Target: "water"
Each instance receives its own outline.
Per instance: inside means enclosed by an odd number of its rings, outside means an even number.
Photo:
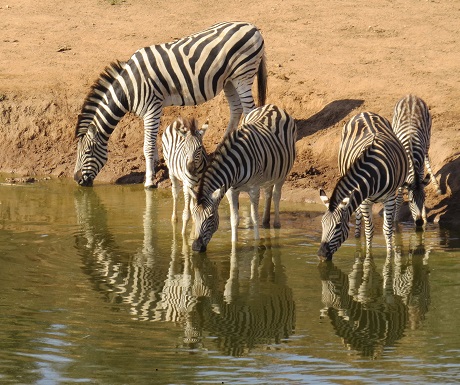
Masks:
[[[206,254],[192,253],[189,242],[180,236],[181,223],[174,230],[170,220],[172,201],[170,191],[144,191],[142,186],[98,186],[82,190],[69,181],[47,181],[32,185],[0,186],[0,384],[239,384],[456,383],[460,382],[460,322],[457,311],[460,307],[460,234],[431,224],[423,235],[415,233],[409,223],[401,226],[396,239],[398,252],[394,260],[386,260],[384,238],[377,230],[372,257],[367,259],[351,237],[337,252],[332,264],[319,264],[315,255],[319,244],[321,207],[282,203],[282,229],[261,230],[262,241],[254,243],[251,230],[243,218],[239,231],[240,241],[232,249],[227,205],[223,201],[220,228],[211,241]],[[245,200],[241,206],[244,217],[250,210]]]

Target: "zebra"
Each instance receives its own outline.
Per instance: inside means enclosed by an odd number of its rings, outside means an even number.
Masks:
[[[204,172],[198,188],[196,204],[192,211],[195,221],[195,239],[192,246],[193,251],[205,251],[208,243],[219,225],[218,207],[224,195],[228,197],[231,214],[232,242],[237,242],[238,210],[238,200],[240,191],[245,191],[249,193],[251,204],[251,215],[254,228],[254,238],[259,240],[259,230],[258,207],[261,187],[265,193],[265,203],[262,223],[264,227],[270,227],[270,211],[272,196],[274,201],[274,228],[280,228],[279,206],[281,191],[285,179],[293,165],[296,153],[295,148],[297,129],[294,119],[285,111],[274,105],[269,104],[252,110],[243,120],[241,125],[237,130],[230,133],[217,148],[209,164]]]
[[[430,145],[431,127],[432,121],[428,106],[421,98],[413,95],[407,95],[400,100],[395,104],[392,126],[396,135],[402,143],[410,160],[411,167],[407,178],[409,205],[412,216],[417,227],[422,227],[426,220],[425,195],[424,187],[431,181],[437,189],[437,195],[441,194],[440,187],[432,171],[428,154]],[[399,210],[403,200],[403,190],[401,187],[398,193],[395,218],[397,218]],[[425,165],[429,173],[425,178],[424,171]]]
[[[155,164],[158,160],[157,135],[163,108],[172,105],[198,105],[215,97],[223,90],[230,107],[230,117],[226,134],[237,128],[242,113],[246,114],[255,107],[252,89],[254,78],[257,73],[258,105],[265,104],[267,85],[267,76],[264,46],[264,40],[259,30],[254,25],[244,22],[222,22],[202,31],[172,42],[141,48],[126,62],[115,62],[109,65],[93,85],[85,100],[78,118],[75,135],[78,140],[74,179],[80,186],[91,186],[96,176],[108,160],[107,145],[111,134],[125,113],[132,112],[144,120],[144,154],[146,161],[145,188],[154,187]]]
[[[321,188],[320,197],[327,209],[322,219],[322,236],[318,256],[322,259],[331,259],[334,253],[348,236],[349,230],[349,220],[353,212],[359,208],[365,219],[366,248],[370,249],[374,230],[372,219],[372,205],[376,202],[382,202],[384,206],[384,221],[383,228],[388,252],[392,252],[392,239],[395,202],[397,189],[405,183],[409,168],[409,161],[401,143],[393,132],[387,119],[371,112],[363,112],[353,117],[344,125],[339,152],[339,169],[342,174],[334,189],[330,200]]]
[[[207,163],[207,154],[202,142],[203,137],[208,127],[208,121],[198,131],[197,127],[197,121],[194,119],[188,119],[178,118],[171,124],[167,126],[162,136],[162,140],[163,156],[167,165],[172,185],[173,205],[172,221],[177,223],[177,200],[179,192],[179,181],[183,182],[184,206],[182,218],[183,222],[182,229],[182,235],[185,235],[186,227],[190,217],[190,202],[193,197],[190,192],[198,183]]]

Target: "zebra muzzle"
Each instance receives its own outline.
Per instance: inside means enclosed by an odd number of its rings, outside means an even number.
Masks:
[[[195,251],[201,252],[205,252],[207,247],[206,246],[203,242],[202,238],[200,237],[195,240],[194,241],[192,245],[192,250]]]
[[[78,184],[79,185],[85,187],[92,187],[93,183],[93,180],[85,175],[84,177],[80,169],[79,171],[78,170],[74,175],[74,179]]]

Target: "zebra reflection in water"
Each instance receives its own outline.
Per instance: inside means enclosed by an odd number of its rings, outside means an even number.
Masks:
[[[322,301],[325,307],[321,311],[321,319],[328,317],[336,332],[348,349],[356,351],[361,356],[375,359],[382,356],[386,347],[395,346],[398,340],[404,337],[406,329],[417,329],[421,327],[429,308],[430,300],[430,294],[428,260],[429,251],[424,246],[423,234],[418,233],[411,236],[409,251],[405,257],[402,251],[402,246],[397,246],[394,260],[388,256],[385,261],[382,275],[378,273],[374,259],[370,253],[363,257],[359,246],[352,270],[348,275],[331,262],[319,264],[319,271],[322,284]]]
[[[159,199],[153,199],[154,191],[146,190],[146,206],[143,218],[144,236],[142,247],[131,253],[118,246],[114,236],[107,226],[109,213],[97,195],[97,188],[86,191],[79,191],[75,198],[76,212],[82,230],[76,236],[76,246],[82,258],[85,273],[89,276],[95,290],[103,294],[103,300],[113,305],[113,311],[122,311],[127,308],[132,319],[140,321],[163,322],[173,322],[183,330],[182,341],[176,348],[198,350],[206,349],[206,339],[208,335],[215,338],[211,339],[225,355],[242,356],[261,345],[279,343],[293,333],[295,322],[295,306],[292,291],[288,286],[281,259],[281,252],[276,239],[273,245],[270,238],[265,239],[265,244],[249,248],[232,249],[229,263],[215,264],[204,255],[195,253],[190,250],[188,239],[180,236],[176,240],[175,229],[170,250],[164,256],[156,245],[159,235],[154,220]]]

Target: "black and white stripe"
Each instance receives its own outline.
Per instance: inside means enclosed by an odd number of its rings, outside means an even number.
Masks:
[[[258,29],[253,25],[243,22],[223,22],[197,33],[173,42],[151,46],[140,49],[125,63],[112,63],[93,86],[86,99],[77,123],[76,135],[79,139],[74,177],[80,185],[90,186],[98,173],[107,161],[107,143],[111,134],[122,117],[128,112],[133,112],[144,120],[144,154],[146,161],[146,174],[145,187],[154,186],[155,164],[159,159],[156,142],[163,107],[173,105],[196,105],[212,99],[223,90],[230,106],[230,119],[226,133],[236,129],[242,113],[246,114],[255,107],[252,91],[253,80],[257,73],[257,82],[259,105],[264,104],[266,95],[266,71],[264,53],[264,41]]]
[[[409,162],[402,145],[392,130],[389,122],[375,113],[364,112],[353,117],[343,128],[339,154],[339,169],[343,176],[338,181],[330,199],[326,195],[324,191],[320,191],[321,200],[327,205],[327,210],[322,219],[322,234],[321,245],[317,255],[322,258],[331,259],[334,253],[348,236],[350,217],[359,207],[365,220],[366,245],[370,250],[374,229],[372,221],[372,205],[376,202],[382,202],[384,206],[384,219],[383,230],[385,235],[388,251],[392,251],[392,240],[395,202],[397,189],[405,182],[409,167]]]
[[[408,176],[406,181],[408,190],[409,205],[412,216],[417,226],[422,226],[426,220],[425,195],[425,186],[431,181],[436,187],[438,194],[441,194],[440,188],[432,171],[428,155],[430,144],[432,119],[427,104],[419,97],[412,95],[407,95],[397,102],[395,106],[394,111],[392,127],[397,136],[402,143],[410,160],[411,165]],[[403,189],[401,188],[398,194],[396,216],[403,199]],[[425,165],[429,173],[425,178],[424,175]]]
[[[208,127],[207,121],[198,131],[196,120],[179,118],[170,125],[167,126],[162,136],[162,142],[163,154],[168,170],[172,185],[173,205],[172,221],[177,222],[177,201],[181,181],[183,185],[184,202],[182,234],[185,234],[185,230],[190,217],[190,206],[194,196],[190,191],[198,184],[207,163],[207,154],[202,142],[203,136]]]
[[[253,110],[247,115],[238,129],[230,133],[218,147],[202,177],[197,195],[197,206],[193,208],[192,213],[195,219],[196,239],[193,244],[193,250],[205,251],[208,243],[219,225],[218,207],[225,193],[230,203],[231,216],[232,238],[233,242],[237,240],[238,213],[238,198],[241,191],[248,191],[251,201],[251,215],[254,227],[254,238],[259,239],[258,223],[258,205],[261,187],[265,193],[265,204],[263,216],[263,227],[269,227],[271,199],[273,195],[275,213],[274,226],[280,228],[279,207],[282,186],[293,164],[295,157],[295,146],[297,131],[294,119],[281,109],[273,105],[267,105]]]

